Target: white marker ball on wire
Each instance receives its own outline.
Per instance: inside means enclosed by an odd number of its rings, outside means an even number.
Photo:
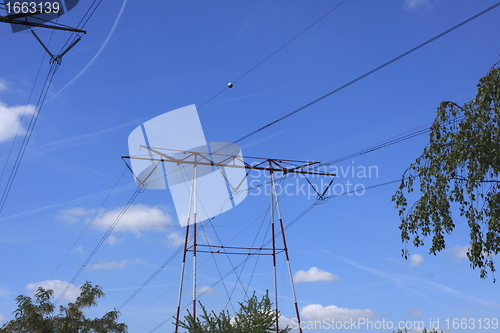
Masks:
[[[232,88],[233,87],[233,83],[228,83],[228,88]]]

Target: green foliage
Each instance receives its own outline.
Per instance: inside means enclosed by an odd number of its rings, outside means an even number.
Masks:
[[[405,172],[400,186],[392,198],[399,210],[401,235],[403,242],[412,241],[415,246],[423,246],[425,237],[433,237],[429,252],[435,254],[445,248],[445,235],[451,233],[455,227],[455,222],[452,216],[452,204],[456,204],[462,217],[467,221],[470,232],[470,245],[467,255],[473,269],[480,268],[480,278],[486,278],[488,269],[493,274],[495,269],[492,257],[500,251],[500,129],[500,70],[497,63],[479,82],[476,98],[462,106],[448,101],[441,103],[437,110],[437,116],[431,128],[430,142],[421,155]],[[404,192],[413,193],[417,178],[421,197],[409,208]],[[404,249],[402,254],[408,258],[408,250]]]
[[[272,303],[266,293],[259,302],[255,293],[244,303],[239,303],[240,308],[233,319],[227,311],[222,310],[218,316],[213,310],[209,313],[201,303],[202,315],[194,319],[191,313],[184,317],[185,321],[179,321],[179,327],[186,329],[191,333],[266,333],[275,332],[275,326],[276,312],[271,309]],[[279,329],[279,333],[286,333],[290,331],[290,328]]]
[[[53,314],[55,308],[54,304],[50,301],[53,295],[53,291],[44,289],[40,286],[34,296],[34,301],[29,297],[21,295],[16,298],[18,308],[14,311],[15,319],[4,324],[0,329],[0,333],[112,333],[127,333],[127,325],[115,322],[119,315],[119,311],[111,311],[107,313],[101,318],[89,319],[84,316],[82,309],[97,305],[97,299],[104,296],[104,294],[99,286],[92,286],[90,282],[86,282],[81,288],[81,293],[74,303],[70,303],[66,306],[60,306],[60,313],[56,315]]]

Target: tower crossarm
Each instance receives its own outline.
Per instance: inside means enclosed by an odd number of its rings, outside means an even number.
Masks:
[[[15,15],[1,16],[0,14],[0,22],[23,25],[31,27],[42,28],[57,30],[67,31],[81,33],[86,34],[85,30],[69,27],[63,25],[59,25],[43,23],[39,23],[22,20],[25,17],[29,17],[29,15],[19,16],[12,17]]]
[[[319,166],[320,162],[279,159],[264,158],[235,155],[201,152],[171,149],[160,148],[141,146],[155,154],[157,156],[144,155],[122,156],[123,159],[133,159],[175,163],[179,165],[184,164],[237,168],[275,172],[312,175],[327,176],[335,177],[336,174],[322,171],[314,168]],[[218,156],[217,161],[214,161],[213,156]],[[248,161],[254,161],[254,163],[248,163]]]

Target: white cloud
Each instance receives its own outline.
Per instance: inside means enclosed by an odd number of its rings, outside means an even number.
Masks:
[[[172,226],[172,219],[170,215],[165,212],[158,206],[151,206],[140,204],[136,204],[129,207],[125,214],[123,214],[113,230],[123,232],[130,232],[138,236],[144,231],[154,230],[159,231],[165,230],[165,226]],[[99,213],[94,222],[94,225],[101,229],[106,230],[113,224],[121,212],[123,207],[118,208],[107,212]]]
[[[114,228],[114,231],[121,232],[129,232],[133,233],[137,236],[141,236],[141,232],[153,230],[159,231],[164,230],[168,226],[172,225],[172,217],[164,211],[162,207],[156,206],[151,206],[140,204],[135,205],[131,205],[121,217]],[[80,207],[73,207],[75,208],[65,209],[58,212],[57,218],[68,223],[75,223],[83,220],[87,222],[93,217],[96,211],[95,209],[87,209]],[[93,222],[93,226],[103,230],[108,230],[110,226],[114,223],[122,211],[124,207],[119,207],[110,211],[100,210],[97,214]],[[110,236],[106,242],[107,244],[116,245],[125,239],[114,236]]]
[[[125,241],[125,237],[121,238],[119,238],[113,235],[111,235],[106,239],[105,243],[109,245],[116,245],[120,244],[124,239]]]
[[[83,253],[84,252],[84,248],[83,245],[80,245],[77,247],[72,251],[77,252]]]
[[[410,266],[417,266],[423,263],[424,259],[421,255],[417,254],[414,254],[409,257],[410,262]]]
[[[185,238],[184,238],[176,232],[173,232],[167,235],[168,246],[169,245],[175,247],[179,246],[184,244]]]
[[[131,260],[125,259],[126,260],[116,261],[102,262],[100,263],[88,266],[90,270],[100,270],[105,269],[103,270],[116,269],[123,269],[130,263],[144,263],[144,260],[140,259]]]
[[[0,312],[0,322],[4,321],[6,319]]]
[[[4,79],[0,78],[0,91],[4,91],[8,90],[8,86],[9,86],[8,82]]]
[[[69,283],[65,281],[55,280],[46,280],[39,282],[31,283],[26,286],[26,290],[28,290],[33,295],[35,294],[39,287],[41,287],[45,289],[49,289],[54,291],[54,297],[57,299]],[[62,298],[70,302],[74,302],[80,294],[80,286],[75,286],[70,284],[70,286]]]
[[[334,305],[330,305],[325,307],[319,304],[311,304],[306,306],[301,309],[301,317],[308,321],[322,321],[325,319],[339,321],[348,321],[361,318],[371,318],[376,317],[375,313],[369,309],[358,309],[340,308]]]
[[[461,291],[453,289],[447,286],[434,282],[429,279],[423,279],[410,275],[390,274],[384,271],[364,266],[352,260],[329,253],[328,252],[329,257],[332,257],[349,265],[370,273],[370,274],[384,278],[387,281],[392,281],[396,287],[403,288],[423,297],[428,297],[426,293],[431,292],[435,295],[437,293],[444,293],[457,296],[469,301],[473,301],[479,304],[497,308],[500,304],[495,303],[488,300],[472,296]],[[431,288],[429,292],[429,287]]]
[[[197,289],[197,294],[200,295],[203,293],[205,296],[209,296],[215,293],[212,287],[208,286],[202,286]]]
[[[459,246],[457,245],[452,248],[446,249],[446,253],[451,253],[452,255],[450,259],[453,261],[461,261],[465,259],[468,260],[467,253],[470,249],[470,246],[467,245],[463,246]],[[496,255],[492,254],[488,254],[487,251],[483,251],[483,255],[486,257],[492,256],[494,257]]]
[[[410,309],[408,312],[408,316],[412,317],[413,318],[419,318],[421,317],[423,313],[422,309]]]
[[[128,260],[124,260],[117,262],[118,261],[113,261],[98,263],[99,264],[90,265],[89,268],[90,270],[107,269],[121,269],[125,268],[128,262]]]
[[[326,281],[330,281],[339,280],[340,277],[331,273],[322,270],[315,267],[311,267],[308,271],[300,270],[295,273],[293,278],[295,283],[305,282]]]
[[[469,246],[458,246],[458,245],[451,248],[446,251],[452,253],[452,260],[459,261],[464,260],[462,259],[467,259],[467,251],[469,250]]]
[[[25,129],[20,127],[21,123],[20,117],[25,113],[25,115],[31,115],[35,112],[35,108],[33,105],[21,106],[17,106],[9,107],[3,103],[0,102],[0,142],[6,141],[13,138],[17,135],[21,135],[25,133]],[[2,84],[0,81],[0,86]]]
[[[11,292],[7,287],[2,284],[0,284],[0,297],[3,297],[8,296],[12,293]]]
[[[288,326],[290,328],[295,328],[297,321],[296,323],[296,319],[294,316],[294,321],[291,320],[293,319],[284,316],[280,314],[279,319],[279,328],[282,329],[283,329]],[[297,330],[293,330],[290,332],[294,332]]]
[[[43,144],[37,145],[37,149],[30,151],[30,156],[37,157],[41,156],[48,153],[59,151],[65,149],[74,149],[79,146],[90,145],[98,142],[102,142],[104,136],[108,135],[112,135],[111,133],[125,127],[129,128],[133,125],[137,124],[138,120],[133,120],[116,126],[93,132],[81,135],[73,136],[69,137],[59,140]]]
[[[388,257],[387,260],[391,262],[392,263],[399,264],[403,263],[402,262],[401,258]]]
[[[431,4],[429,0],[405,0],[405,8],[408,9],[412,9],[423,6],[430,8],[431,6]]]
[[[81,207],[74,207],[76,208],[66,209],[62,210],[58,212],[57,217],[65,222],[70,223],[75,223],[79,222],[82,218],[87,217],[95,213],[95,209],[93,209],[87,210]]]

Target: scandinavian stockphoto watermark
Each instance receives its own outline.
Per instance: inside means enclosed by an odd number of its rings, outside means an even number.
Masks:
[[[136,127],[128,136],[129,156],[122,157],[129,160],[129,166],[138,187],[146,189],[169,189],[180,225],[185,227],[189,223],[198,223],[219,215],[237,206],[249,195],[258,196],[264,194],[269,196],[272,192],[278,195],[296,196],[305,196],[309,199],[313,198],[326,199],[333,196],[346,195],[362,196],[365,192],[365,181],[370,178],[379,178],[378,166],[357,165],[352,161],[346,165],[330,165],[318,166],[317,162],[244,157],[241,149],[237,144],[207,140],[195,105],[189,105],[157,116]]]
[[[325,318],[321,320],[300,321],[300,326],[297,318],[292,318],[290,328],[294,329],[303,328],[301,329],[328,330],[389,330],[393,329],[404,330],[418,330],[420,331],[424,329],[437,330],[451,329],[456,330],[475,330],[479,329],[490,330],[496,330],[500,327],[498,318],[429,318],[429,320],[399,321],[394,321],[382,319],[380,320],[374,320],[367,318],[352,318],[349,320],[336,320],[329,318]]]
[[[306,196],[308,199],[321,197],[326,198],[334,196],[347,195],[351,196],[355,195],[360,196],[364,195],[366,187],[365,183],[367,179],[378,178],[380,173],[377,165],[356,165],[355,161],[351,161],[351,165],[339,166],[335,165],[331,166],[320,166],[314,170],[324,173],[335,174],[336,178],[314,174],[303,176],[288,177],[282,173],[276,173],[275,178],[276,195],[295,196]],[[262,195],[269,195],[271,192],[270,179],[270,175],[268,171],[253,170],[248,176],[249,195],[257,196]]]

